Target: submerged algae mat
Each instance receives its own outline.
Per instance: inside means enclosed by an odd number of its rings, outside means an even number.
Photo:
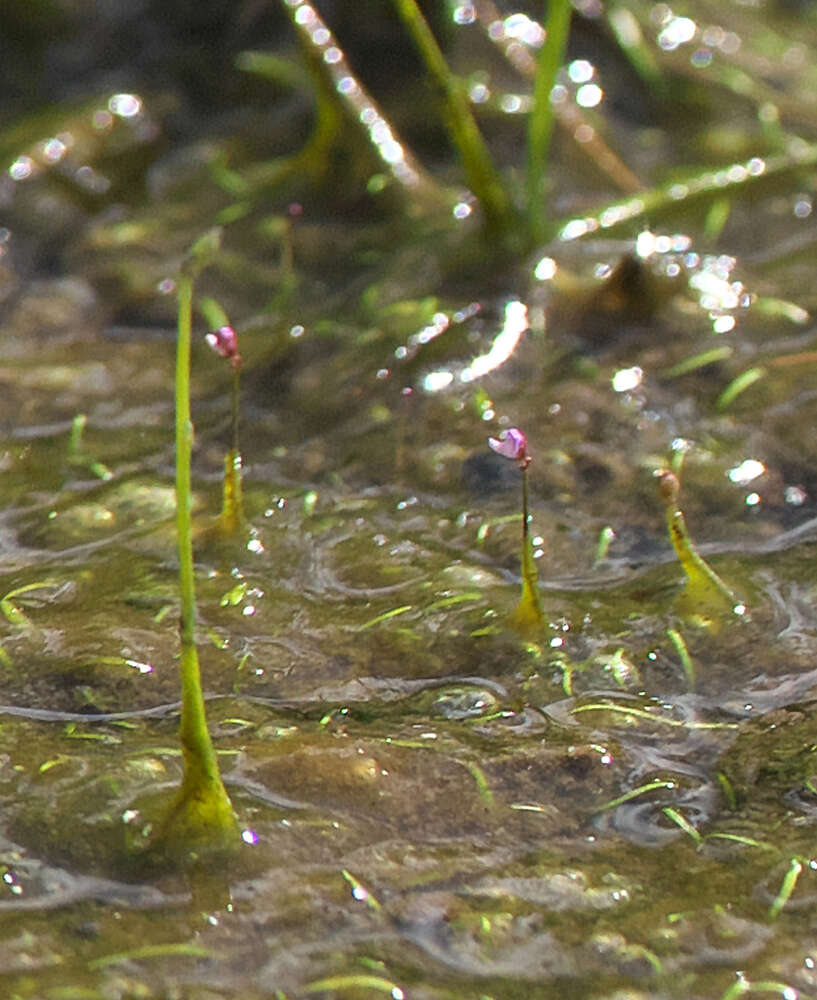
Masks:
[[[816,997],[817,800],[815,555],[816,529],[812,176],[796,167],[803,150],[769,111],[768,83],[736,99],[734,68],[777,67],[781,93],[808,76],[815,29],[804,22],[797,46],[736,7],[723,26],[674,17],[663,8],[649,20],[661,57],[689,88],[673,107],[711,178],[705,199],[686,201],[691,182],[624,230],[601,225],[588,207],[613,198],[570,144],[556,151],[554,180],[571,212],[554,241],[526,257],[478,269],[481,246],[473,221],[411,223],[375,201],[365,224],[300,190],[300,217],[254,190],[220,138],[163,151],[161,103],[125,94],[32,122],[5,178],[3,248],[0,634],[0,975],[4,996],[50,1000],[265,998],[730,998],[746,994]],[[202,343],[194,358],[200,650],[211,728],[243,830],[242,852],[229,870],[140,878],[127,856],[180,776],[172,447],[173,283],[180,252],[221,213],[225,250],[204,291],[218,296],[238,329],[245,361],[242,435],[249,534],[235,543],[214,537],[229,408],[228,377]],[[705,627],[691,619],[666,531],[653,472],[683,456],[681,499],[694,537],[749,612]],[[487,437],[516,424],[529,440],[532,524],[546,617],[542,631],[520,636],[507,622],[519,595],[519,478],[487,448]],[[41,130],[75,134],[73,151],[96,177],[125,168],[111,152],[145,161],[147,184],[128,203],[85,203],[53,169]],[[676,131],[613,116],[609,127],[646,177],[681,162]],[[814,111],[791,95],[782,105],[809,137]],[[778,155],[790,163],[756,188],[756,179]],[[103,122],[86,144],[81,128]]]

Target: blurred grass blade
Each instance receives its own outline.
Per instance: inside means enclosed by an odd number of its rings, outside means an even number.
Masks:
[[[734,402],[736,398],[752,385],[762,379],[766,373],[765,369],[761,367],[755,367],[744,372],[731,381],[721,393],[716,402],[716,406],[718,410],[722,410],[726,409]]]
[[[415,0],[392,0],[396,9],[420,54],[427,71],[442,98],[447,127],[452,141],[460,157],[469,187],[480,202],[489,234],[505,237],[513,227],[513,214],[510,201],[468,104],[465,92],[460,82],[450,70],[431,30]]]
[[[569,0],[549,0],[545,42],[540,50],[533,92],[533,106],[528,123],[527,146],[527,206],[528,220],[535,239],[541,242],[545,237],[546,220],[545,203],[545,192],[548,170],[548,156],[554,125],[554,112],[551,96],[558,71],[564,61],[571,20],[572,6]]]

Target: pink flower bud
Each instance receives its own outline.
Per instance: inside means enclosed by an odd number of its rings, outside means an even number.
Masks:
[[[207,333],[205,338],[209,346],[224,359],[230,360],[233,365],[237,367],[241,362],[241,357],[238,351],[237,336],[234,330],[231,326],[223,326],[216,331]]]
[[[488,443],[492,450],[503,457],[526,465],[529,460],[527,453],[527,440],[525,434],[517,428],[509,428],[501,432],[498,438],[490,437]]]

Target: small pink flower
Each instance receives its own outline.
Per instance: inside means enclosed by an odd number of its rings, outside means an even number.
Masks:
[[[214,332],[206,333],[205,338],[209,346],[223,358],[229,360],[236,368],[241,362],[241,356],[238,352],[238,345],[236,331],[230,326],[223,326]]]
[[[498,438],[490,437],[488,441],[489,445],[493,451],[505,458],[516,461],[522,465],[527,465],[530,460],[527,454],[527,440],[525,434],[517,428],[510,428],[502,431]]]

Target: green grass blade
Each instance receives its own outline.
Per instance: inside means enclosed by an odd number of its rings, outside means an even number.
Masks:
[[[451,71],[428,24],[415,0],[393,0],[394,6],[416,46],[428,73],[442,99],[448,132],[462,162],[468,185],[481,203],[489,235],[506,236],[512,228],[513,214],[510,201],[468,104],[464,88]],[[565,5],[568,0],[558,0]]]
[[[548,158],[555,118],[551,97],[558,71],[564,61],[570,27],[572,7],[570,0],[550,0],[546,25],[546,40],[539,53],[533,92],[533,107],[528,121],[527,142],[527,205],[528,221],[533,233],[534,239],[540,242],[546,238],[546,222],[545,199],[548,168]]]
[[[803,864],[798,858],[792,858],[790,862],[789,868],[785,875],[779,891],[769,908],[768,914],[768,918],[772,920],[776,919],[780,914],[793,893],[800,875],[803,869]]]

